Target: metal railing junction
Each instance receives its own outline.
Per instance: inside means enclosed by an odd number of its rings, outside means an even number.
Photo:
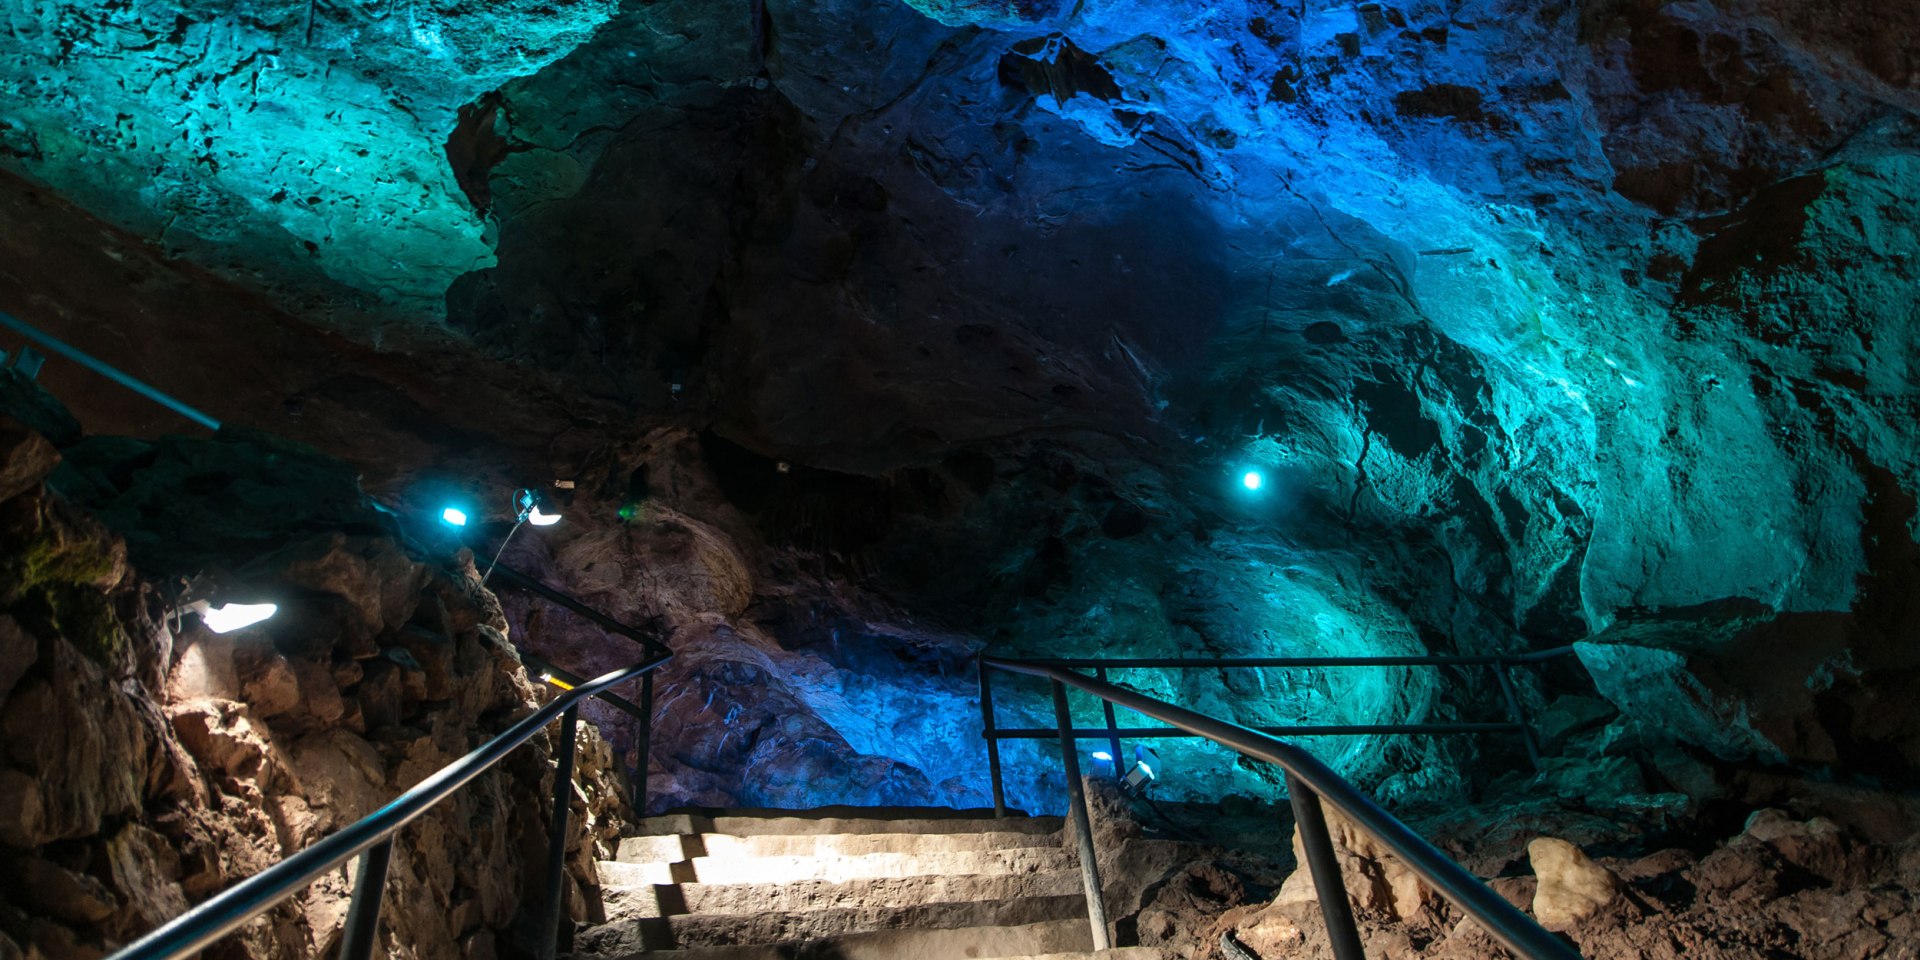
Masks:
[[[1343,736],[1400,734],[1456,735],[1461,734],[1515,734],[1521,737],[1530,763],[1537,769],[1540,763],[1537,738],[1524,716],[1508,671],[1513,667],[1571,655],[1575,648],[1564,646],[1522,654],[1474,656],[1454,655],[1426,655],[1355,657],[1161,658],[1020,658],[1017,662],[1029,665],[1093,671],[1094,680],[1107,681],[1111,670],[1142,669],[1336,668],[1434,666],[1491,668],[1497,680],[1508,717],[1504,722],[1295,725],[1252,728],[1266,734],[1292,736]],[[1000,728],[995,719],[991,675],[985,663],[1014,661],[983,657],[978,676],[983,729],[996,815],[1005,816],[1006,806],[999,746],[1000,740],[1051,739],[1059,731],[1045,728]],[[1115,763],[1121,755],[1120,738],[1147,739],[1194,737],[1194,733],[1174,727],[1118,727],[1112,702],[1103,702],[1105,727],[1072,729],[1076,739],[1107,739]]]
[[[648,657],[671,656],[671,650],[651,634],[614,619],[543,583],[495,560],[490,576],[580,616],[604,630],[638,643]],[[610,693],[601,694],[598,699],[637,719],[640,726],[635,745],[636,762],[630,778],[633,794],[631,801],[636,816],[645,817],[648,803],[651,728],[654,696],[654,674],[650,670],[639,677],[639,704]],[[540,670],[543,681],[566,688],[584,683],[584,678],[567,671],[516,645],[523,661]]]
[[[1457,907],[1481,923],[1503,945],[1525,960],[1580,960],[1580,955],[1309,753],[1271,735],[1176,706],[1074,671],[1068,664],[1154,666],[1164,661],[1058,661],[1006,659],[980,656],[984,713],[991,718],[988,671],[997,670],[1049,679],[1069,794],[1069,810],[1078,848],[1094,947],[1097,951],[1112,946],[1075,740],[1114,731],[1113,707],[1117,705],[1170,725],[1160,730],[1203,738],[1281,769],[1336,960],[1364,960],[1364,953],[1325,819],[1323,801],[1330,803]],[[1088,731],[1074,729],[1067,694],[1068,686],[1092,694],[1104,703],[1109,729]],[[996,812],[1004,813],[1003,792],[998,778],[996,737],[989,718],[986,739],[995,768]],[[1319,665],[1356,665],[1352,659],[1378,664],[1376,658],[1316,658]],[[1304,658],[1274,658],[1261,664],[1308,665]],[[1192,667],[1220,665],[1220,661],[1174,660],[1173,664]],[[1397,661],[1457,661],[1464,658],[1378,658]],[[1536,659],[1559,653],[1545,650]]]

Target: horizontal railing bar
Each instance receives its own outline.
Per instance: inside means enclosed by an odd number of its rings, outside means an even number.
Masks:
[[[525,590],[581,616],[608,631],[628,638],[642,645],[652,655],[665,655],[668,649],[661,642],[582,603],[575,599],[548,586],[534,578],[496,561],[491,567],[492,575],[502,577],[518,588]]]
[[[521,659],[528,665],[573,687],[577,687],[586,682],[586,678],[559,667],[535,654],[520,649]],[[596,698],[636,718],[646,719],[645,713],[636,705],[627,699],[611,692],[595,694]]]
[[[1522,732],[1522,724],[1508,722],[1481,723],[1271,726],[1246,728],[1271,735],[1330,736],[1405,734],[1473,734]],[[1110,731],[1105,728],[1076,728],[1069,733],[1076,739],[1108,739],[1110,733],[1125,739],[1205,738],[1204,734],[1191,732],[1175,727],[1121,727]],[[1055,739],[1061,733],[1056,729],[1030,728],[999,728],[985,735],[994,739]]]
[[[116,383],[129,390],[203,427],[216,432],[222,428],[220,421],[147,383],[9,314],[0,313],[0,325],[81,366]]]
[[[1111,669],[1241,667],[1293,667],[1480,666],[1505,666],[1536,662],[1574,653],[1572,645],[1524,654],[1483,656],[1430,655],[1426,656],[1219,658],[1021,658],[1022,663],[1080,669],[1102,668]]]
[[[1203,736],[1246,755],[1281,766],[1338,809],[1451,902],[1478,920],[1494,937],[1521,956],[1538,960],[1580,960],[1578,954],[1311,754],[1272,736],[1171,704],[1054,665],[981,656],[981,662],[1002,670],[1059,681],[1147,716]]]
[[[460,759],[444,767],[371,814],[206,901],[115,953],[109,960],[171,960],[199,951],[307,886],[323,874],[400,830],[502,759],[579,701],[660,667],[672,657],[668,653],[594,679],[560,695]]]

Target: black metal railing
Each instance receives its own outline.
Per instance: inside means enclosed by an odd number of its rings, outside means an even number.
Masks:
[[[652,634],[614,619],[566,594],[552,588],[533,577],[496,561],[491,566],[491,577],[578,615],[604,630],[635,642],[650,657],[671,655],[670,649]],[[636,718],[640,728],[635,741],[636,763],[630,773],[631,803],[636,816],[644,817],[650,800],[648,776],[655,677],[650,670],[639,678],[638,704],[611,693],[601,694],[598,699]],[[583,678],[567,671],[524,649],[520,649],[521,658],[537,670],[542,681],[566,689],[583,682]]]
[[[1003,790],[998,779],[997,739],[991,725],[990,669],[1045,678],[1051,682],[1059,741],[1069,790],[1069,812],[1076,838],[1095,950],[1112,946],[1075,741],[1084,736],[1106,736],[1115,728],[1113,706],[1118,705],[1167,724],[1181,735],[1200,737],[1281,768],[1336,960],[1364,960],[1365,956],[1326,822],[1322,800],[1330,804],[1517,955],[1528,960],[1578,960],[1580,955],[1313,756],[1269,734],[1192,711],[1074,671],[1072,663],[1112,667],[1117,661],[1045,661],[980,657],[986,741],[995,772],[996,811],[1004,812]],[[1066,688],[1089,692],[1103,701],[1108,729],[1087,731],[1074,728]],[[1277,658],[1261,662],[1277,665],[1310,665],[1301,658]],[[1318,665],[1354,665],[1325,662],[1376,658],[1318,658]],[[1218,661],[1172,661],[1187,666],[1218,666]],[[1392,658],[1401,661],[1457,661],[1463,658]],[[1162,661],[1118,661],[1127,666],[1158,666]],[[1548,650],[1533,658],[1559,654]]]
[[[1477,656],[1443,655],[1348,657],[1164,658],[1020,658],[1018,662],[1030,665],[1094,671],[1094,679],[1106,682],[1111,670],[1132,669],[1371,668],[1424,666],[1485,667],[1494,672],[1508,716],[1505,722],[1481,722],[1287,725],[1250,728],[1276,736],[1305,736],[1512,734],[1520,736],[1530,763],[1538,769],[1540,761],[1537,739],[1525,717],[1508,672],[1514,666],[1536,663],[1573,654],[1574,647],[1564,646],[1522,654]],[[978,675],[983,728],[996,815],[1005,816],[1006,808],[999,744],[1001,740],[1050,739],[1059,733],[1051,728],[1000,728],[995,719],[991,676],[984,659]],[[1196,734],[1174,727],[1118,727],[1112,703],[1103,701],[1105,727],[1072,729],[1075,738],[1108,740],[1115,763],[1121,755],[1120,739],[1192,738]]]
[[[112,955],[111,960],[177,960],[202,949],[301,890],[332,869],[360,856],[339,955],[342,960],[365,960],[373,954],[394,834],[495,765],[558,717],[562,725],[554,746],[556,763],[554,806],[537,955],[546,960],[555,956],[563,907],[565,853],[579,703],[635,677],[648,675],[670,659],[671,654],[660,654],[640,663],[576,685],[460,759],[443,768],[371,814],[206,901]]]
[[[111,960],[174,958],[193,953],[304,888],[324,872],[359,855],[355,886],[342,937],[340,960],[365,960],[373,949],[394,833],[499,761],[558,715],[561,719],[545,899],[539,928],[547,937],[537,953],[544,960],[554,955],[561,915],[564,863],[579,702],[593,696],[638,719],[637,765],[631,776],[634,811],[643,816],[647,805],[654,672],[672,658],[672,651],[654,636],[608,616],[526,574],[496,562],[487,573],[639,644],[646,659],[637,665],[588,680],[521,649],[521,659],[536,670],[541,681],[562,691],[553,701],[461,759],[440,770],[381,809],[198,906],[112,955]],[[0,312],[0,328],[10,330],[208,429],[220,431],[221,421],[9,314]],[[416,542],[401,529],[398,543],[418,561],[438,562],[437,551]],[[640,704],[611,693],[611,688],[639,677]]]

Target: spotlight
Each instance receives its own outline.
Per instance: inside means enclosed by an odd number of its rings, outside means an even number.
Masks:
[[[229,603],[216,608],[211,606],[209,602],[202,600],[190,604],[190,609],[199,614],[207,628],[216,634],[224,634],[256,624],[272,617],[277,611],[277,605],[272,603],[247,604]]]
[[[1251,470],[1244,473],[1241,479],[1243,486],[1250,491],[1257,491],[1264,485],[1264,477],[1260,472]]]
[[[1158,780],[1158,776],[1155,769],[1159,764],[1160,760],[1156,753],[1143,745],[1135,745],[1135,763],[1125,776],[1125,784],[1127,788],[1136,791],[1143,791]]]
[[[447,507],[442,512],[441,519],[450,526],[463,527],[468,523],[468,514],[454,507]]]
[[[1090,752],[1090,774],[1095,777],[1112,777],[1117,775],[1118,768],[1114,762],[1112,754],[1103,750]]]
[[[548,512],[541,508],[550,506],[544,494],[532,489],[521,489],[515,497],[518,510],[517,523],[529,523],[535,526],[549,526],[559,522],[563,515],[557,512]]]

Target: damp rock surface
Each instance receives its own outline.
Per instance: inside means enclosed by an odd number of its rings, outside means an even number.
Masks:
[[[343,517],[376,515],[342,466],[308,455],[303,482],[284,460],[286,444],[227,436],[219,441],[176,440],[175,453],[201,466],[198,473],[163,455],[130,472],[85,451],[61,466],[60,487],[169,507],[94,515],[39,481],[0,500],[0,641],[5,665],[0,674],[0,948],[32,957],[99,957],[380,807],[541,702],[500,622],[476,601],[485,595],[471,566],[440,566],[410,558],[394,539],[358,532]],[[517,950],[515,927],[544,868],[550,747],[544,734],[399,836],[385,908],[394,955],[450,958]],[[343,871],[333,871],[218,947],[224,957],[291,958],[325,952],[339,935],[351,889]],[[612,752],[591,728],[582,730],[578,813],[568,851],[571,874],[590,886],[596,847],[615,838],[628,793]],[[180,606],[179,577],[272,596],[281,606],[275,618],[237,633],[214,634]],[[236,484],[277,466],[286,485],[274,510],[244,495],[222,499],[204,480],[223,471]],[[16,432],[0,459],[20,463],[51,446],[37,434]],[[234,536],[188,536],[222,527],[220,512],[249,519],[223,527]],[[579,888],[568,887],[573,909],[585,916]]]
[[[970,656],[1486,655],[1573,649],[1500,676],[1482,667],[1117,673],[1139,691],[1253,726],[1532,720],[1544,739],[1537,769],[1518,737],[1315,737],[1306,746],[1384,802],[1444,826],[1451,808],[1494,850],[1559,836],[1604,862],[1637,835],[1703,851],[1735,831],[1712,812],[1786,804],[1887,845],[1916,777],[1920,455],[1915,332],[1920,329],[1920,65],[1913,18],[1873,0],[1542,3],[1176,4],[935,1],[572,3],[23,5],[0,32],[1,305],[237,424],[290,434],[354,463],[400,515],[429,517],[458,494],[497,549],[513,489],[564,480],[575,490],[564,527],[515,540],[503,558],[671,641],[681,653],[656,691],[668,716],[644,774],[659,803],[980,803],[988,794]],[[5,567],[27,593],[241,548],[242,526],[287,508],[280,474],[221,461],[224,440],[183,444],[55,363],[45,375],[94,418],[140,424],[119,443],[10,407],[64,455],[50,500],[31,491],[47,451],[15,448],[5,529],[45,535],[46,550]],[[405,703],[457,689],[458,651],[414,630],[401,577],[376,519],[334,517],[280,556],[342,635],[232,668],[267,725],[405,724]],[[630,663],[629,645],[508,595],[500,611],[511,638],[588,673]],[[1195,744],[1167,743],[1163,798],[1279,797],[1274,771]],[[1005,750],[1014,802],[1039,813],[1063,802],[1059,759],[1037,740]],[[1001,723],[1041,729],[1055,722],[1045,690],[1004,679]],[[139,487],[160,479],[244,487],[229,503],[186,510]],[[110,521],[151,516],[160,535],[104,550],[72,504]],[[1735,892],[1766,873],[1735,852],[1710,886]],[[26,804],[17,830],[70,830],[65,813]],[[592,717],[636,760],[632,729],[606,710]],[[1724,933],[1675,898],[1658,916]],[[1806,950],[1777,931],[1752,934],[1754,951]],[[454,602],[460,634],[492,616]],[[97,909],[82,883],[61,909]],[[207,744],[235,718],[204,714]]]

